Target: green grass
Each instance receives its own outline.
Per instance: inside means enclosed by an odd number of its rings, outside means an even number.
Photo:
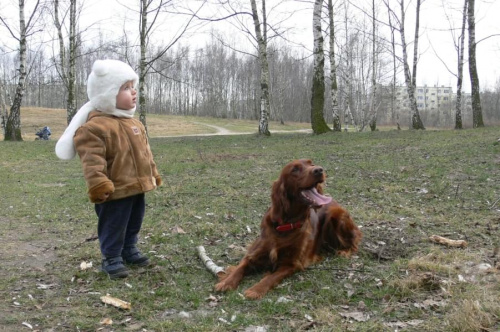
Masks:
[[[147,195],[147,209],[139,246],[151,256],[156,265],[148,269],[134,269],[127,280],[111,281],[97,269],[100,259],[97,241],[92,239],[96,232],[96,219],[92,204],[88,203],[79,160],[59,161],[54,154],[55,141],[0,142],[0,180],[2,191],[0,203],[0,237],[2,241],[0,284],[0,330],[28,329],[22,323],[30,323],[34,330],[129,331],[212,331],[242,330],[250,326],[267,326],[270,331],[293,331],[309,329],[321,331],[392,331],[396,329],[412,331],[463,331],[500,328],[500,272],[498,248],[500,244],[500,162],[499,128],[450,131],[393,131],[315,135],[303,134],[275,134],[268,138],[252,135],[151,139],[152,149],[165,185]],[[217,294],[212,290],[216,280],[204,267],[195,252],[196,245],[204,245],[209,256],[221,266],[237,263],[243,254],[243,248],[257,236],[260,220],[269,205],[270,187],[284,165],[294,158],[310,158],[326,169],[328,176],[326,192],[347,207],[364,234],[359,254],[352,260],[330,256],[321,263],[289,278],[260,301],[247,301],[240,295],[262,276],[246,277],[236,292]],[[467,249],[452,249],[430,243],[428,237],[433,234],[469,241]],[[124,311],[102,304],[100,296],[108,294],[132,303],[132,311]],[[95,268],[79,271],[81,261],[92,261]],[[474,268],[480,263],[488,263],[493,267],[485,273]],[[355,312],[364,313],[368,319],[345,318]],[[102,318],[112,318],[112,326],[100,325]],[[178,312],[187,312],[191,318],[181,318]],[[40,285],[53,285],[48,289],[39,289]],[[176,232],[179,226],[185,233]]]

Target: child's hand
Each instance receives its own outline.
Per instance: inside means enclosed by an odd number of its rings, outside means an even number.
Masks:
[[[163,182],[160,176],[155,177],[153,178],[154,182],[157,187],[162,185]]]
[[[92,203],[101,203],[107,201],[108,199],[114,191],[114,186],[112,182],[111,181],[107,181],[89,190],[89,197]]]
[[[111,193],[106,193],[102,194],[99,198],[100,200],[105,201],[109,198],[110,194]]]

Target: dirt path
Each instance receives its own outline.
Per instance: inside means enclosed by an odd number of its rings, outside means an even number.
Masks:
[[[193,122],[194,124],[209,127],[217,131],[214,133],[193,134],[181,135],[154,136],[158,138],[181,137],[186,137],[207,136],[231,135],[249,135],[257,133],[255,132],[238,132],[229,130],[223,127],[218,126],[204,123],[197,122]],[[301,129],[297,130],[272,130],[269,132],[274,133],[312,133],[312,129]]]

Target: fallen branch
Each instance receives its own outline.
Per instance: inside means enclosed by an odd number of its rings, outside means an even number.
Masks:
[[[131,305],[130,303],[117,298],[111,297],[108,293],[106,296],[102,296],[101,299],[102,302],[125,310],[131,310]]]
[[[225,272],[223,268],[215,264],[211,258],[207,256],[205,249],[203,246],[198,246],[197,249],[198,255],[203,262],[207,269],[215,275],[215,276],[220,277],[220,276],[225,274]]]
[[[437,235],[433,235],[428,238],[432,241],[432,242],[445,245],[452,247],[457,247],[464,248],[468,245],[467,241],[463,240],[453,240],[449,239]]]

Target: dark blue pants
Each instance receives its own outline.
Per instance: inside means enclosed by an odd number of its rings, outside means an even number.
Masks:
[[[138,234],[141,228],[145,211],[145,194],[138,194],[138,195],[110,201],[99,204],[95,204],[95,208],[98,218],[98,235],[101,252],[104,257],[112,257],[121,256],[122,249],[127,246],[135,245],[138,240]]]

